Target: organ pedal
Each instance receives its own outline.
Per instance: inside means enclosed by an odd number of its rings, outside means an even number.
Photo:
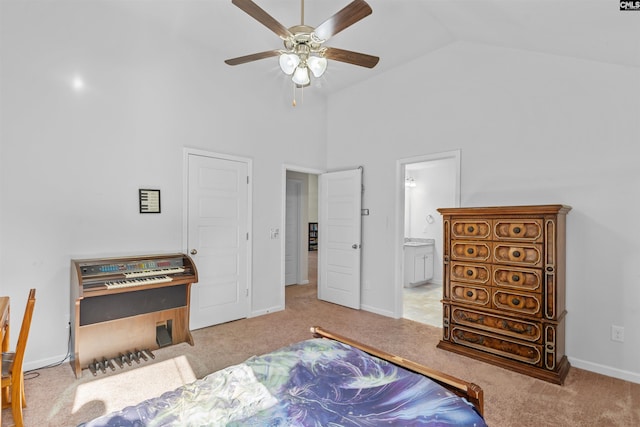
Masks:
[[[130,366],[131,366],[131,361],[125,354],[119,353],[118,358],[123,362]]]
[[[144,361],[148,361],[148,357],[141,351],[137,349],[135,349],[134,352],[138,358],[142,358]]]
[[[117,366],[121,369],[122,369],[124,365],[123,366],[123,361],[121,357],[119,356],[113,359]]]
[[[115,367],[111,361],[106,358],[103,358],[102,363],[106,371],[106,367],[108,367],[112,370],[110,371],[115,371]]]
[[[134,360],[138,365],[141,359],[148,362],[149,358],[155,359],[155,356],[150,349],[134,349],[134,351],[127,350],[123,353],[119,353],[118,356],[108,359],[104,357],[100,360],[94,359],[93,362],[88,365],[88,368],[93,375],[93,376],[97,376],[98,371],[106,373],[108,367],[112,371],[116,371],[115,367],[116,365],[123,370],[125,362],[129,366],[131,366]]]

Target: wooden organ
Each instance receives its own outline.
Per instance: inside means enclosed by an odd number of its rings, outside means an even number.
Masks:
[[[114,370],[114,362],[121,367],[123,361],[129,363],[154,356],[151,351],[167,345],[186,342],[193,346],[193,339],[189,329],[190,285],[198,281],[196,266],[187,254],[163,254],[116,258],[71,260],[71,345],[73,349],[71,364],[77,378],[82,377],[82,370],[89,368],[95,376],[97,368],[104,371],[106,366]]]

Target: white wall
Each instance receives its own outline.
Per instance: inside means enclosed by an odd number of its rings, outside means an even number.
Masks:
[[[318,222],[318,175],[310,174],[308,177],[308,195],[309,193],[308,202],[309,222]]]
[[[573,365],[640,382],[640,268],[640,229],[636,225],[640,202],[640,169],[637,164],[640,135],[640,82],[637,69],[576,59],[460,42],[340,93],[329,100],[328,137],[328,169],[356,164],[364,166],[364,208],[370,209],[370,216],[364,217],[363,254],[363,305],[373,311],[392,314],[394,300],[395,164],[398,159],[461,148],[462,167],[461,206],[480,206],[564,203],[574,207],[568,216],[567,269],[567,352]],[[611,324],[626,327],[624,344],[610,341]],[[405,84],[406,76],[420,76]]]
[[[282,215],[282,164],[295,164],[318,170],[364,166],[364,206],[371,214],[363,219],[363,303],[368,309],[393,315],[395,268],[395,167],[397,159],[462,149],[462,206],[544,203],[564,203],[574,206],[568,218],[568,353],[574,365],[637,380],[640,375],[640,286],[640,230],[635,226],[639,203],[640,174],[636,162],[640,128],[640,85],[638,69],[465,43],[457,43],[331,98],[328,115],[324,103],[305,94],[304,108],[292,109],[280,85],[266,85],[254,76],[259,67],[227,67],[213,47],[194,45],[145,18],[152,2],[60,1],[52,2],[0,2],[2,57],[0,65],[0,294],[12,297],[12,323],[19,324],[28,288],[37,287],[38,298],[27,354],[27,368],[54,361],[66,354],[69,305],[69,263],[70,257],[182,250],[182,150],[184,146],[253,158],[254,189],[253,256],[252,310],[254,314],[282,308],[280,242],[269,238],[269,228],[280,226]],[[139,215],[137,208],[137,188],[162,189],[162,215]],[[181,7],[206,8],[206,2],[164,2],[152,12],[180,17]],[[610,342],[610,324],[626,326],[625,344]],[[304,139],[281,140],[280,133],[285,126],[294,135],[313,126]],[[76,73],[87,81],[84,91],[74,92],[69,84]],[[417,69],[420,78],[405,82]],[[329,122],[326,130],[316,124]]]
[[[282,164],[289,163],[322,170],[326,159],[324,129],[315,125],[326,121],[325,101],[305,95],[305,105],[292,109],[289,91],[281,95],[281,85],[264,85],[264,79],[255,78],[257,68],[229,67],[223,63],[224,56],[208,47],[191,44],[145,17],[150,13],[180,17],[183,7],[206,7],[206,2],[163,2],[160,8],[153,2],[86,1],[43,2],[1,2],[1,150],[0,294],[11,296],[12,324],[19,325],[29,287],[37,287],[37,301],[25,363],[28,369],[61,359],[67,351],[70,258],[79,257],[182,251],[182,149],[188,147],[253,158],[253,210],[253,250],[252,314],[282,309],[280,240],[270,240],[269,228],[280,226],[282,215]],[[162,214],[138,214],[138,188],[159,188],[162,192]],[[302,138],[280,139],[280,132],[285,126],[294,136],[312,125],[316,129]],[[85,90],[74,91],[70,85],[75,74],[85,78]],[[12,347],[19,335],[12,333]]]

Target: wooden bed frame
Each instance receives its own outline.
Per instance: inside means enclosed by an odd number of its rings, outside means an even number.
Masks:
[[[325,330],[318,326],[310,328],[312,334],[316,337],[325,338],[335,340],[359,349],[374,356],[387,361],[395,365],[427,377],[443,386],[457,395],[466,399],[474,406],[480,415],[484,415],[483,391],[481,387],[473,383],[467,382],[417,363],[383,351],[343,336]]]

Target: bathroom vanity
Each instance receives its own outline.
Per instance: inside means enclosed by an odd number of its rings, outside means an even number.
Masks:
[[[434,272],[434,245],[435,241],[432,239],[411,239],[404,242],[404,287],[413,287],[421,285],[432,279]]]

